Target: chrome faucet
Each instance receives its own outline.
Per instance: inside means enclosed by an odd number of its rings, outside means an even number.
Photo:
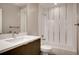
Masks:
[[[11,31],[13,39],[14,38],[17,36],[15,35],[19,33],[20,32],[12,31]],[[17,26],[9,26],[9,28],[15,29],[19,29],[21,27]]]
[[[15,38],[16,37],[15,34],[17,33],[13,32],[12,33],[12,37]]]
[[[17,35],[20,33],[15,31],[13,32],[12,33],[12,37],[15,38],[16,38],[16,34]]]

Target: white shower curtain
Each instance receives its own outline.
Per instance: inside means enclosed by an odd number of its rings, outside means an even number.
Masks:
[[[44,38],[47,40],[45,40],[47,44],[50,44],[53,48],[57,48],[67,50],[73,51],[77,52],[77,36],[76,38],[77,34],[77,27],[73,25],[77,23],[77,17],[76,19],[77,13],[77,7],[76,9],[77,5],[75,4],[63,4],[63,5],[51,8],[39,8],[42,9],[38,12],[40,12],[40,19],[38,20],[41,20],[41,24],[40,28],[43,30],[41,31],[40,29],[41,32],[44,36]]]

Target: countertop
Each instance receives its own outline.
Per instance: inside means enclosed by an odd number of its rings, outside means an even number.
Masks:
[[[0,40],[0,53],[2,53],[15,48],[29,43],[34,41],[40,39],[40,36],[36,36],[27,35],[23,36],[21,36],[24,38],[19,40],[19,39],[18,40],[20,41],[13,42],[9,42],[6,40],[12,40],[14,39],[12,38],[4,39]],[[22,38],[20,37],[16,37],[19,38]],[[16,38],[14,38],[15,41],[16,39]]]

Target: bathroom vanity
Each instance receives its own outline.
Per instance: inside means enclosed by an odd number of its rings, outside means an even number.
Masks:
[[[40,53],[40,37],[38,36],[31,36],[27,35],[25,36],[14,38],[12,38],[0,40],[0,54],[3,55],[39,55]]]

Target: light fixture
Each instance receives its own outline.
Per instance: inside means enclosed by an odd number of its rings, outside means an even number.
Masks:
[[[57,5],[57,3],[54,3],[54,5]]]

